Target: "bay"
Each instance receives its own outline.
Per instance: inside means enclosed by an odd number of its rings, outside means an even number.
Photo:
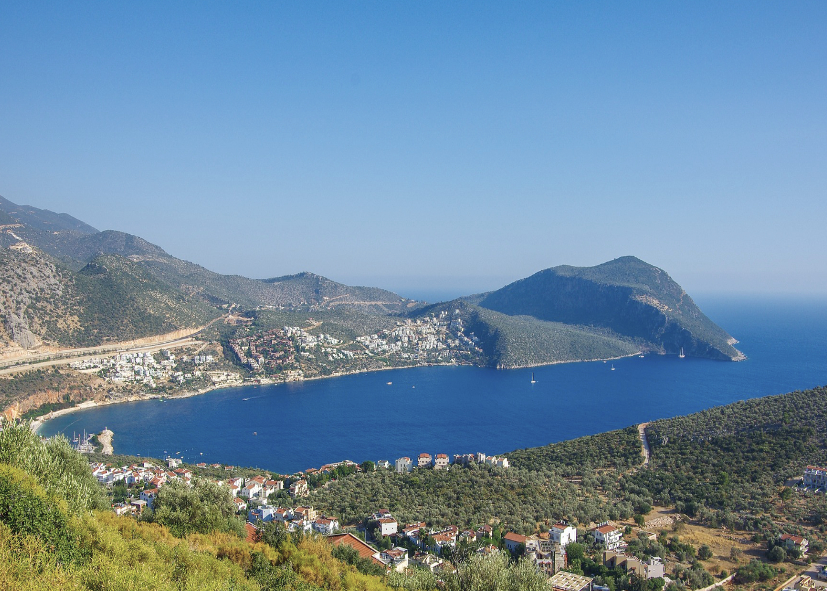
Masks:
[[[426,367],[370,373],[284,385],[235,387],[185,399],[153,400],[104,406],[71,413],[44,423],[39,432],[44,435],[113,429],[115,453],[157,457],[176,456],[194,464],[200,461],[259,467],[285,474],[344,459],[358,461],[414,457],[422,452],[455,454],[480,451],[495,454],[624,427],[646,421],[680,415],[740,400],[827,384],[827,303],[826,299],[707,297],[697,301],[706,314],[741,341],[737,346],[749,359],[738,363],[650,355],[607,362],[572,363],[518,370],[499,370],[469,367]]]

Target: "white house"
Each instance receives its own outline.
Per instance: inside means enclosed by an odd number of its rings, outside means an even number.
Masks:
[[[614,550],[619,547],[622,539],[622,534],[621,530],[614,526],[606,523],[595,528],[593,532],[596,542],[603,545],[607,550]]]
[[[449,465],[449,457],[445,454],[440,453],[435,456],[433,460],[433,465],[434,469],[447,469]]]
[[[561,522],[552,526],[549,531],[549,537],[550,541],[558,543],[563,548],[570,543],[578,541],[577,540],[576,528],[566,523]]]
[[[396,460],[395,465],[397,473],[411,472],[413,467],[412,463],[411,458],[407,457],[403,457]]]
[[[396,520],[392,518],[381,518],[377,520],[379,525],[379,534],[383,537],[393,534],[397,533],[398,529],[398,524]]]
[[[340,528],[338,520],[334,518],[319,517],[313,522],[312,526],[313,530],[317,531],[325,535],[329,535]]]

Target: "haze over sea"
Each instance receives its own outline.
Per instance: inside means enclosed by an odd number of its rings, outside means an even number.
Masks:
[[[748,360],[736,363],[652,355],[607,362],[575,363],[507,371],[468,367],[428,367],[371,373],[293,384],[225,389],[185,399],[117,404],[76,412],[45,423],[39,432],[44,435],[113,429],[115,452],[154,457],[178,456],[193,464],[202,461],[264,468],[287,474],[342,459],[358,461],[414,457],[421,452],[454,454],[481,451],[491,455],[620,428],[646,421],[685,414],[730,402],[827,384],[827,299],[710,297],[695,300],[706,314],[736,338]],[[534,372],[536,384],[529,383]]]

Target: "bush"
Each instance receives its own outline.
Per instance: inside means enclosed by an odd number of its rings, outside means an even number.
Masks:
[[[776,569],[767,564],[757,560],[752,560],[749,564],[738,568],[736,572],[735,581],[738,584],[744,584],[769,580],[777,574]]]
[[[0,464],[0,521],[6,525],[13,534],[24,536],[33,536],[45,544],[61,563],[78,562],[84,559],[87,555],[78,545],[78,537],[70,522],[66,503],[47,494],[31,476],[21,470],[8,465]]]

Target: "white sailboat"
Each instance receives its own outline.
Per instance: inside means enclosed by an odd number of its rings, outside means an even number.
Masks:
[[[684,353],[683,347],[682,346],[679,354],[679,358],[685,358],[685,354]]]
[[[531,382],[529,383],[533,384],[537,383],[536,382],[534,374],[534,372],[532,372]]]
[[[615,369],[613,363],[611,366],[611,371],[614,371]]]

